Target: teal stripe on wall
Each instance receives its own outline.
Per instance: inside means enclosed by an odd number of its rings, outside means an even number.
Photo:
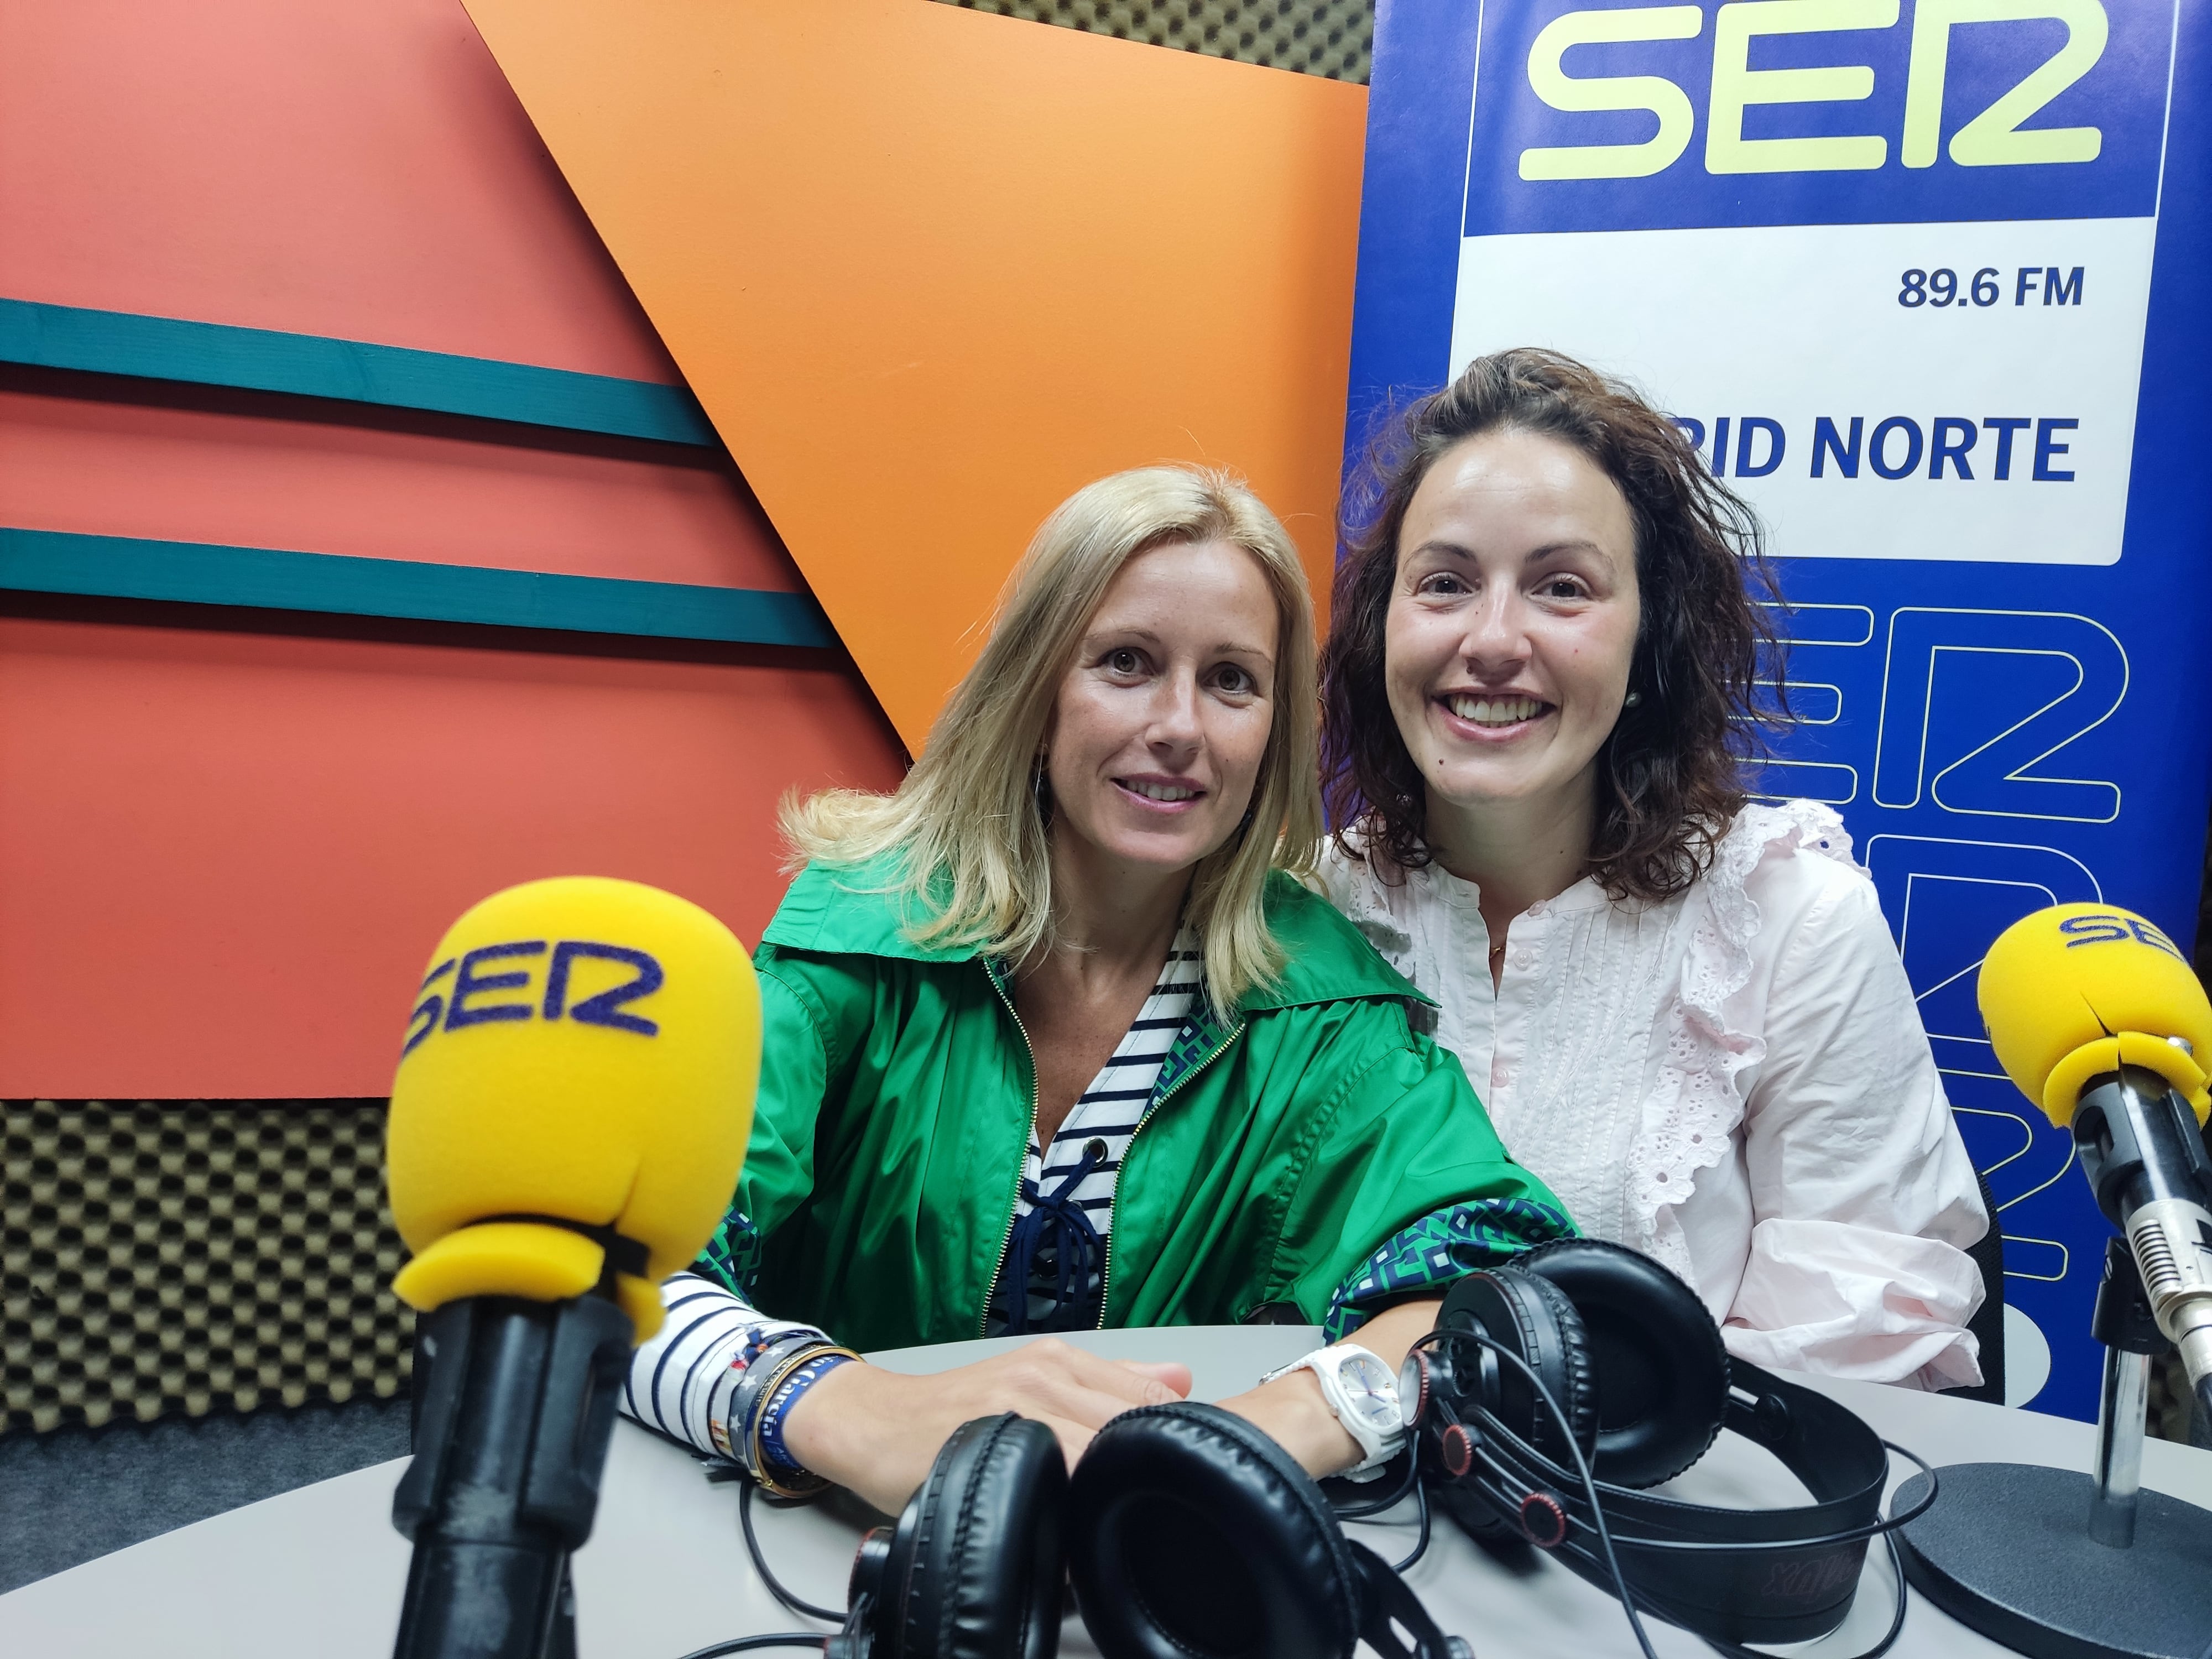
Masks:
[[[422,620],[609,635],[811,647],[833,646],[836,638],[815,600],[805,594],[530,572],[202,544],[0,527],[0,589]]]
[[[716,434],[687,389],[656,383],[327,337],[0,298],[0,362],[313,397],[696,446],[716,446]]]

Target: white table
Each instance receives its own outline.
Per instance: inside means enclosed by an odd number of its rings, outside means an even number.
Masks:
[[[331,1480],[179,1529],[0,1596],[0,1656],[95,1659],[389,1659],[410,1550],[388,1518],[403,1459]],[[593,1539],[574,1560],[583,1659],[670,1659],[732,1635],[808,1627],[772,1600],[748,1564],[738,1530],[736,1486],[708,1484],[685,1453],[624,1423],[615,1437]],[[1440,1521],[1429,1553],[1407,1576],[1446,1630],[1469,1638],[1480,1659],[1635,1654],[1617,1602],[1551,1561],[1518,1579]],[[1882,1433],[1938,1463],[2006,1460],[2087,1470],[2093,1431],[2071,1420],[1872,1385],[1803,1379],[1850,1406]],[[1198,1399],[1240,1393],[1262,1371],[1316,1346],[1318,1334],[1304,1327],[1260,1327],[1109,1332],[1072,1339],[1110,1358],[1182,1359],[1193,1366]],[[757,1508],[769,1562],[799,1595],[839,1606],[863,1516],[823,1507],[780,1511]],[[1701,1501],[1778,1504],[1802,1500],[1793,1480],[1763,1450],[1725,1435],[1703,1462],[1667,1489]],[[1792,1650],[1813,1659],[1858,1653],[1885,1629],[1892,1607],[1887,1553],[1875,1547],[1852,1616],[1830,1638]],[[1917,1598],[1895,1653],[1902,1659],[1966,1659],[2007,1653]],[[2143,1484],[2212,1508],[2212,1455],[2154,1441],[2145,1446]],[[895,1370],[945,1370],[1018,1340],[909,1350],[875,1357]],[[1392,1559],[1411,1547],[1410,1508],[1407,1522],[1352,1528]],[[1654,1645],[1667,1656],[1708,1656],[1698,1639],[1653,1622]],[[1069,1620],[1061,1646],[1071,1656],[1095,1653],[1078,1620]]]

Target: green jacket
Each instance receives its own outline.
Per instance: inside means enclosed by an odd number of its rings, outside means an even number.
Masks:
[[[1410,1027],[1407,1004],[1423,1000],[1328,903],[1279,872],[1267,890],[1267,919],[1290,957],[1279,982],[1248,994],[1226,1017],[1206,1007],[1178,1038],[1120,1167],[1106,1258],[1103,1323],[1109,1327],[1235,1322],[1277,1303],[1340,1333],[1382,1303],[1443,1282],[1573,1227],[1541,1182],[1508,1159],[1455,1057]],[[763,1066],[748,1158],[732,1208],[698,1267],[773,1316],[807,1320],[864,1351],[980,1337],[1012,1224],[1034,1112],[1034,1069],[1003,966],[968,948],[923,949],[905,936],[887,862],[851,867],[808,866],[789,888],[756,954],[764,1011]]]

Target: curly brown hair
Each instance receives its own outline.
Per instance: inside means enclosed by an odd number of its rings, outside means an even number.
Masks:
[[[1629,387],[1557,352],[1522,347],[1475,359],[1455,381],[1387,419],[1345,497],[1330,628],[1322,658],[1323,793],[1340,848],[1354,859],[1376,850],[1403,869],[1427,865],[1425,787],[1390,711],[1385,678],[1385,621],[1395,584],[1401,528],[1413,495],[1434,464],[1457,444],[1504,428],[1548,435],[1579,449],[1620,489],[1632,516],[1642,611],[1629,682],[1640,698],[1624,710],[1598,755],[1599,805],[1587,869],[1613,898],[1661,899],[1686,889],[1710,864],[1717,842],[1747,799],[1740,765],[1759,745],[1759,731],[1784,717],[1778,638],[1749,584],[1779,603],[1759,521],[1746,503],[1710,474],[1680,428]],[[1759,680],[1770,683],[1764,707],[1754,694]]]

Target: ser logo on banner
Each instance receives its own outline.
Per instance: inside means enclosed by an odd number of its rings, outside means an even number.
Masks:
[[[2142,8],[2113,14],[2090,0],[1744,0],[1717,6],[1551,7],[1540,3],[1485,7],[1451,364],[1508,344],[1549,343],[1625,373],[1662,393],[1716,473],[1736,478],[1790,556],[2099,564],[2117,559],[2125,517],[2159,190],[2170,18]]]
[[[1875,93],[1877,74],[1871,64],[1842,63],[1795,69],[1753,69],[1754,44],[1777,36],[1849,33],[1900,27],[1899,0],[1753,0],[1715,8],[1709,76],[1692,84],[1705,96],[1705,170],[1717,174],[1876,169],[1894,160],[1905,167],[1930,167],[1943,153],[1960,167],[2090,162],[2099,157],[2103,132],[2094,125],[2021,129],[2099,63],[2109,42],[2109,21],[2099,0],[1921,0],[1911,21],[1902,114],[1894,133],[1871,131],[1760,139],[1746,135],[1763,106],[1866,101]],[[1525,180],[1642,178],[1667,170],[1689,149],[1698,124],[1692,89],[1662,75],[1571,75],[1565,60],[1575,46],[1705,39],[1708,18],[1703,6],[1672,5],[1570,11],[1540,29],[1525,60],[1528,88],[1547,104],[1561,112],[1645,111],[1658,119],[1658,132],[1641,143],[1532,146],[1519,152],[1518,173]],[[2062,43],[2045,59],[1986,102],[1941,145],[1954,31],[1972,25],[2046,22],[2063,26]]]

